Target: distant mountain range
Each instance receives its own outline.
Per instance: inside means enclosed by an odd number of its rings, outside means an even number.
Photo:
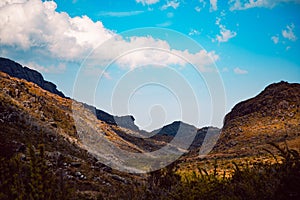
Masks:
[[[10,157],[18,153],[24,155],[24,148],[30,144],[36,147],[43,142],[45,146],[46,158],[54,172],[61,169],[66,179],[75,181],[77,189],[84,194],[88,191],[97,192],[101,188],[109,191],[112,185],[126,187],[127,184],[138,180],[142,181],[144,177],[120,172],[102,164],[82,140],[88,140],[91,145],[98,145],[100,136],[107,139],[108,143],[129,152],[140,153],[152,152],[166,146],[177,135],[179,130],[184,133],[183,141],[191,135],[196,136],[181,162],[188,160],[192,162],[196,158],[206,136],[217,139],[221,130],[221,134],[214,149],[206,158],[249,156],[261,153],[261,149],[266,146],[269,141],[279,144],[286,142],[290,146],[300,150],[300,84],[283,82],[272,84],[267,87],[257,96],[238,104],[225,116],[223,128],[205,127],[200,129],[180,121],[176,121],[150,133],[140,130],[134,123],[134,116],[117,117],[86,104],[68,98],[61,92],[57,90],[54,84],[45,80],[39,72],[32,70],[6,58],[0,58],[0,157]],[[104,156],[114,154],[100,146],[100,153]],[[73,112],[74,108],[80,114],[74,118]],[[120,162],[117,158],[107,156],[114,162]],[[154,136],[145,139],[146,134]],[[85,130],[85,139],[81,135]]]

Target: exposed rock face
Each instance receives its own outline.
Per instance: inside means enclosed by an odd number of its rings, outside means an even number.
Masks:
[[[272,84],[265,88],[265,90],[255,97],[245,101],[238,103],[232,110],[232,111],[225,116],[224,125],[224,129],[229,125],[231,121],[240,117],[243,117],[253,113],[260,113],[263,117],[270,116],[274,117],[279,115],[280,110],[289,110],[289,107],[298,107],[299,109],[300,103],[300,84],[296,83],[290,84],[286,82],[282,81],[280,83],[276,83]]]
[[[126,116],[114,116],[108,113],[98,109],[93,106],[87,105],[89,104],[84,104],[86,108],[90,110],[96,115],[97,119],[98,119],[107,123],[107,124],[116,125],[125,128],[135,131],[139,131],[139,128],[134,124],[135,119],[134,117],[130,115]]]
[[[42,75],[38,72],[27,67],[24,67],[17,63],[11,60],[4,58],[0,58],[0,71],[4,72],[8,74],[13,77],[24,79],[30,82],[32,82],[36,84],[42,88],[54,94],[56,94],[62,97],[66,97],[65,96],[62,92],[57,90],[57,86],[54,84],[45,80],[44,79]]]
[[[272,84],[268,86],[259,94],[257,96],[245,101],[239,103],[233,108],[231,112],[226,115],[224,120],[224,124],[221,137],[216,148],[218,152],[234,152],[238,154],[252,154],[261,150],[258,146],[263,147],[269,142],[280,143],[286,141],[291,148],[300,149],[300,123],[300,84],[296,83],[289,83],[281,81],[281,82]]]

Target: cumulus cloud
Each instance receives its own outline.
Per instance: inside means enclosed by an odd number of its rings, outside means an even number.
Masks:
[[[219,43],[223,42],[227,42],[230,39],[236,37],[237,33],[228,29],[223,25],[220,23],[221,19],[219,18],[217,18],[216,23],[216,25],[218,25],[220,29],[220,34],[215,37],[217,38],[212,40],[214,41],[218,41]]]
[[[159,2],[159,0],[136,0],[137,3],[142,3],[144,5],[150,5],[155,4]]]
[[[212,11],[216,11],[217,9],[217,0],[210,0],[210,10]]]
[[[226,29],[226,27],[222,25],[220,27],[221,31],[220,29],[220,35],[217,35],[216,40],[219,42],[226,42],[230,39],[235,37],[237,34],[236,32]]]
[[[176,65],[183,66],[187,64],[187,63],[191,63],[199,67],[199,70],[206,71],[210,71],[207,68],[220,58],[214,51],[208,52],[204,50],[201,50],[195,53],[191,53],[187,50],[177,50],[170,47],[169,43],[163,40],[157,39],[150,36],[144,37],[131,37],[127,40],[116,40],[114,39],[109,42],[104,44],[101,49],[96,49],[93,55],[95,58],[95,62],[104,66],[108,66],[114,58],[116,64],[122,68],[134,69],[141,66],[150,65]],[[107,47],[110,47],[110,51],[106,51]]]
[[[298,0],[232,0],[229,2],[231,5],[230,10],[243,10],[257,7],[266,8],[272,8],[278,5],[278,4],[285,3],[300,3],[300,1]]]
[[[296,41],[297,39],[297,38],[294,32],[295,25],[293,24],[289,25],[288,26],[287,24],[286,29],[282,30],[282,36],[287,39],[291,41]]]
[[[0,2],[0,8],[11,4],[17,4],[26,2],[28,0],[3,0],[1,1]]]
[[[248,74],[248,71],[243,69],[241,69],[238,67],[234,69],[234,73],[237,74]]]
[[[52,1],[43,2],[40,0],[28,0],[21,3],[15,3],[5,4],[0,7],[0,41],[1,45],[15,46],[20,49],[24,50],[28,50],[31,48],[39,48],[58,58],[69,60],[75,60],[82,59],[82,56],[98,44],[112,37],[114,33],[104,27],[100,21],[94,22],[86,16],[72,18],[66,13],[62,12],[60,13],[55,11],[57,7],[56,3]]]
[[[177,9],[178,8],[180,4],[177,0],[172,0],[174,1],[169,1],[164,5],[161,7],[161,10],[165,10],[171,7],[174,9]]]
[[[80,62],[94,49],[107,41],[110,41],[105,51],[100,52],[102,56],[94,58],[97,65],[106,65],[118,56],[118,52],[123,52],[126,50],[138,49],[137,50],[115,61],[122,67],[127,67],[132,68],[152,62],[156,62],[166,65],[174,64],[175,65],[185,65],[186,63],[183,58],[187,59],[195,63],[200,65],[204,68],[218,59],[218,55],[214,51],[208,52],[203,50],[193,53],[187,51],[172,49],[166,41],[154,38],[150,36],[146,37],[133,37],[125,38],[104,27],[101,21],[94,22],[88,16],[76,17],[70,17],[66,12],[56,12],[57,5],[54,1],[28,0],[7,0],[1,1],[0,14],[0,45],[4,47],[14,48],[14,50],[22,52],[32,51],[35,56],[41,56],[56,60],[58,59],[63,62]],[[42,66],[32,63],[28,63],[28,65],[38,70],[50,73],[56,70],[63,71],[65,67],[64,64],[55,69],[51,66]],[[177,8],[179,4],[169,4]],[[159,49],[157,50],[145,50],[145,48]]]
[[[271,39],[272,40],[274,44],[278,44],[279,40],[279,37],[277,36],[272,36]]]

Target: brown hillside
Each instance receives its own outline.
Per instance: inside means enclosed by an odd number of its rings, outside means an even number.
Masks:
[[[17,154],[25,159],[28,154],[28,145],[33,145],[35,150],[40,144],[44,144],[47,164],[52,170],[54,176],[59,176],[62,169],[63,178],[74,185],[78,194],[98,195],[97,194],[107,195],[112,197],[116,194],[120,194],[122,189],[127,190],[133,187],[127,184],[131,182],[142,181],[142,177],[119,172],[112,169],[104,165],[85,149],[78,136],[72,115],[72,107],[73,100],[66,99],[42,89],[37,85],[22,79],[14,78],[0,71],[0,159],[5,158],[9,158]],[[115,130],[127,130],[115,126],[107,124],[97,119],[96,116],[81,103],[75,102],[75,108],[82,110],[81,117],[86,120],[86,124],[95,123],[102,130],[108,140],[119,147],[131,151],[142,151],[139,147],[125,140],[116,133]]]
[[[240,155],[257,153],[269,142],[281,143],[285,141],[292,147],[300,150],[300,84],[294,83],[292,84],[285,82],[272,84],[265,88],[265,90],[255,97],[237,104],[225,117],[224,124],[221,136],[215,149],[215,152],[230,154]]]

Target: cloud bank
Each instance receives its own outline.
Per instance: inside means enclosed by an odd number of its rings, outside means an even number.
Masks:
[[[148,36],[146,37],[138,37],[124,38],[113,31],[106,28],[101,21],[93,21],[88,16],[76,17],[70,17],[66,12],[56,12],[57,5],[54,1],[28,0],[6,0],[0,2],[0,45],[3,47],[13,47],[20,52],[25,51],[34,51],[34,55],[42,55],[54,59],[59,59],[66,62],[81,62],[89,53],[107,40],[112,39],[114,48],[109,51],[121,49],[129,49],[145,47],[164,49],[164,51],[156,51],[154,55],[146,51],[136,51],[118,61],[120,66],[133,68],[135,66],[142,65],[151,61],[161,63],[165,65],[186,65],[179,57],[183,57],[204,66],[210,65],[219,58],[214,51],[208,52],[204,50],[195,53],[191,53],[186,50],[178,50],[174,49],[165,41]],[[117,55],[108,51],[97,59],[97,64],[106,64],[108,60],[114,59],[113,55]],[[136,2],[148,4],[155,3],[155,0],[142,1],[140,0]],[[37,65],[34,67],[48,71]],[[170,5],[174,8],[175,4]]]

